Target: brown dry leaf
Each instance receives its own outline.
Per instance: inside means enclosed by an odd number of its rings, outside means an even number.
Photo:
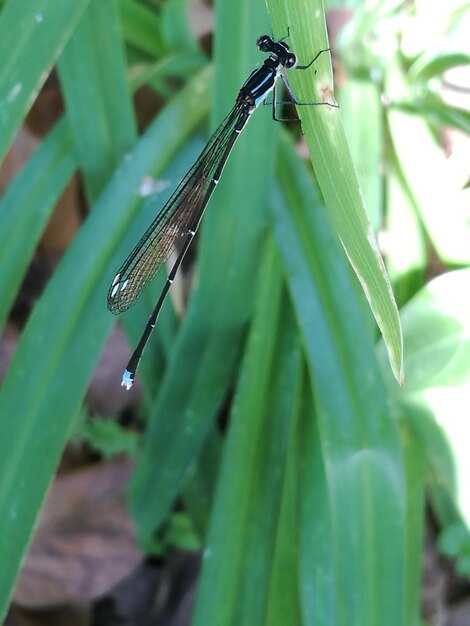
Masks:
[[[48,254],[53,253],[64,252],[68,247],[73,238],[79,229],[82,219],[80,188],[79,180],[75,175],[70,181],[59,199],[57,204],[42,235],[39,247],[40,251]]]
[[[39,140],[28,131],[25,127],[21,127],[18,132],[3,161],[0,168],[0,197],[4,194],[9,185],[19,171],[23,168],[25,164],[37,148],[39,144]]]
[[[19,335],[18,331],[12,323],[7,322],[0,335],[0,383],[2,382],[17,344]]]
[[[0,196],[4,193],[15,177],[25,165],[40,144],[40,138],[45,137],[63,113],[63,108],[62,98],[55,73],[52,73],[41,90],[28,115],[25,123],[19,130],[0,168]],[[64,252],[79,228],[83,218],[82,213],[82,202],[78,177],[73,177],[65,189],[59,201],[41,238],[40,247],[41,251],[47,253]]]
[[[23,606],[37,608],[72,602],[89,601],[104,593],[129,574],[143,557],[137,547],[133,525],[125,506],[125,490],[131,470],[131,463],[125,459],[119,459],[59,477],[52,487],[41,515],[37,530],[15,590],[13,601]]]

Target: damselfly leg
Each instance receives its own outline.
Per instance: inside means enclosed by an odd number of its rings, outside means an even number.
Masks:
[[[273,99],[269,101],[265,100],[262,104],[272,106],[272,114],[273,120],[280,122],[286,122],[299,121],[298,117],[288,118],[278,117],[276,113],[276,107],[284,105],[309,106],[329,106],[333,108],[339,108],[339,106],[336,102],[320,101],[302,102],[297,99],[287,78],[284,73],[280,73],[280,77],[289,95],[290,99],[288,100],[277,100],[276,96],[277,92],[277,82],[274,86],[273,91]],[[304,70],[309,69],[322,54],[330,51],[330,47],[319,51],[307,65],[298,65],[293,69]],[[287,34],[284,39],[288,37]]]

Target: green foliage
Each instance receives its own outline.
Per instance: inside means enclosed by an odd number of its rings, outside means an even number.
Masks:
[[[171,543],[193,550],[204,544],[204,559],[193,624],[207,626],[301,624],[362,626],[419,624],[419,589],[425,486],[443,526],[442,547],[467,572],[470,517],[465,447],[470,399],[470,350],[469,269],[447,270],[470,263],[470,231],[462,195],[437,139],[443,123],[468,132],[469,114],[441,97],[442,72],[468,60],[464,34],[470,12],[463,2],[429,3],[349,2],[355,11],[333,50],[342,63],[342,86],[333,94],[341,106],[298,107],[316,178],[295,150],[291,134],[272,122],[268,109],[256,112],[239,141],[205,217],[199,238],[196,280],[181,323],[168,302],[142,361],[144,431],[128,498],[142,546],[154,553]],[[184,2],[170,0],[156,5],[138,0],[64,2],[8,0],[0,15],[0,154],[4,155],[50,69],[57,66],[67,111],[0,199],[0,319],[4,322],[56,202],[76,169],[80,171],[90,212],[28,319],[0,391],[0,613],[4,613],[37,516],[113,320],[106,308],[106,292],[116,268],[161,205],[160,199],[140,197],[141,178],[188,170],[202,142],[193,136],[213,104],[212,128],[224,117],[246,75],[262,58],[253,43],[262,32],[285,36],[303,64],[328,45],[321,0],[270,0],[267,8],[250,0],[217,3],[213,69],[188,28]],[[291,72],[294,92],[302,101],[332,101],[330,56],[324,53],[308,72]],[[135,450],[136,436],[116,424],[94,420],[81,427],[86,438],[105,455]],[[138,138],[131,92],[147,84],[167,101],[146,131]],[[122,321],[131,343],[137,339],[163,278],[159,277]],[[365,207],[376,230],[385,223],[388,235],[385,259],[402,313],[406,387],[402,390],[402,340],[399,316]],[[425,284],[432,255],[440,259],[443,276]],[[361,286],[383,336],[376,348],[375,328]],[[228,426],[219,428],[222,407]],[[183,511],[173,512],[177,498]]]
[[[470,573],[470,535],[468,527],[463,523],[457,522],[447,526],[440,537],[439,546],[443,553],[452,558],[456,558],[456,565],[458,573],[467,577]]]
[[[137,452],[139,440],[138,434],[120,426],[116,421],[89,417],[80,427],[75,436],[78,440],[86,442],[93,449],[98,452],[105,458],[111,458],[116,455],[121,454],[126,454],[132,456]]]

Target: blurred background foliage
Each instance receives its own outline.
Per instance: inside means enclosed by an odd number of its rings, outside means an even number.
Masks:
[[[0,294],[2,388],[0,394],[0,607],[5,614],[43,502],[60,461],[68,482],[77,466],[99,465],[101,474],[87,474],[69,516],[51,513],[54,485],[34,541],[14,595],[17,606],[39,608],[72,599],[89,602],[109,591],[146,554],[164,565],[172,548],[203,552],[191,623],[197,626],[259,624],[415,625],[437,621],[451,592],[421,606],[422,563],[425,529],[431,519],[441,553],[452,558],[456,573],[470,575],[470,499],[467,445],[470,398],[469,49],[470,5],[463,1],[344,0],[324,2],[339,110],[367,208],[393,287],[403,327],[405,387],[397,385],[387,358],[399,377],[400,347],[389,341],[393,301],[369,277],[372,246],[360,241],[359,193],[348,150],[301,117],[314,168],[307,161],[306,144],[297,124],[274,124],[268,108],[261,107],[240,139],[206,215],[196,244],[164,309],[142,363],[140,384],[128,394],[118,386],[130,349],[138,339],[165,277],[160,275],[118,327],[106,308],[106,292],[118,266],[197,156],[209,134],[230,108],[245,77],[262,59],[254,44],[260,34],[286,35],[303,63],[327,45],[321,1],[289,0],[218,2],[171,0],[9,0],[0,3]],[[96,564],[73,576],[86,544],[64,533],[69,555],[54,547],[64,593],[33,592],[50,575],[47,542],[94,513],[112,492],[123,498],[111,475],[126,486],[130,515],[112,506],[99,534],[120,538],[108,552],[129,565],[94,587]],[[298,79],[307,94],[328,74],[327,58],[315,71]],[[339,240],[339,233],[387,341],[387,349]],[[146,620],[125,623],[185,624],[144,614]],[[55,500],[62,503],[76,489],[66,481]],[[350,188],[351,212],[344,211]],[[342,207],[335,209],[335,188]]]

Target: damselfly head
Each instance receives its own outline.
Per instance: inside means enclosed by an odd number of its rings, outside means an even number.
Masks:
[[[287,69],[292,69],[296,67],[297,63],[297,58],[295,54],[291,53],[288,45],[283,40],[275,41],[268,35],[261,35],[257,41],[257,46],[260,51],[267,53],[280,64]]]

